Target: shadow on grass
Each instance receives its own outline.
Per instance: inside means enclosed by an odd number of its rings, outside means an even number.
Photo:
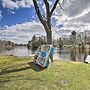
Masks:
[[[28,64],[32,70],[36,71],[37,72],[44,70],[46,68],[43,68],[40,66],[36,64],[33,63],[35,62],[32,62],[28,63]]]
[[[9,80],[0,80],[0,84],[2,83],[6,83],[11,81]]]
[[[28,66],[27,67],[19,68],[7,70],[8,69],[2,69],[0,73],[0,75],[7,74],[7,73],[11,73],[23,71],[31,68]]]
[[[38,65],[37,65],[32,62],[25,64],[29,66],[25,66],[18,68],[14,68],[14,65],[12,70],[12,66],[10,69],[10,67],[5,69],[5,68],[1,70],[0,75],[2,75],[10,73],[18,72],[23,71],[29,69],[31,69],[37,72],[41,71],[45,68],[43,68]]]

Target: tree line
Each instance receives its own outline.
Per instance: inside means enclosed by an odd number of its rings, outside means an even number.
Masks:
[[[70,36],[66,37],[60,37],[56,39],[53,39],[52,44],[57,47],[61,48],[65,46],[66,45],[71,47],[75,47],[78,46],[78,48],[79,48],[82,49],[80,48],[84,49],[85,48],[85,44],[88,45],[90,45],[89,40],[90,42],[90,36],[85,35],[87,36],[84,35],[83,37],[80,33],[75,32],[77,31],[72,31]],[[28,41],[27,47],[31,49],[37,49],[40,45],[47,44],[47,40],[45,36],[37,37],[34,35],[30,41]]]

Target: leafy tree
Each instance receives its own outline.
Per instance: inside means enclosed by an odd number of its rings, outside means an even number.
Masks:
[[[76,35],[77,35],[76,31],[72,31],[70,36],[70,40],[72,44],[76,44]]]
[[[62,48],[63,44],[63,42],[61,38],[59,38],[59,47]]]
[[[46,44],[46,41],[44,37],[37,37],[34,35],[31,40],[32,41],[28,41],[27,47],[33,49],[33,50],[36,49],[41,45]]]
[[[46,43],[46,42],[44,38],[40,37],[39,36],[38,43],[39,41],[39,45],[47,44]]]
[[[38,47],[37,38],[35,35],[32,37],[31,44],[32,49],[33,48],[37,48]]]

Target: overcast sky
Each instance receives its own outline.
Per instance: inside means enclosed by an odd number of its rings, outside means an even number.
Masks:
[[[32,0],[0,0],[0,39],[6,40],[10,40],[17,43],[27,43],[28,39],[29,41],[33,35],[39,35],[37,36],[44,35],[45,35],[45,31],[43,27],[38,19],[38,18],[35,12]],[[79,31],[90,30],[90,0],[82,0],[82,3],[81,0],[70,0],[73,2],[69,2],[69,0],[64,0],[63,4],[62,1],[62,0],[59,2],[62,3],[62,8],[63,6],[64,10],[60,9],[59,5],[57,5],[57,7],[54,13],[53,12],[52,21],[53,36],[57,36],[57,37],[61,35],[70,34],[70,31],[75,30]],[[43,16],[45,12],[45,6],[42,1],[44,0],[37,0],[39,5],[40,5],[40,11],[41,9]],[[55,0],[48,0],[51,8],[52,8],[53,4]],[[56,33],[57,31],[58,33],[58,34]]]

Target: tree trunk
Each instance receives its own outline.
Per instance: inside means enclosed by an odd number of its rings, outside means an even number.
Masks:
[[[49,29],[46,33],[47,37],[47,44],[51,44],[52,46],[52,31],[50,30]]]
[[[49,16],[47,20],[48,21],[44,21],[43,25],[46,32],[47,42],[47,44],[51,44],[52,46],[52,35],[51,24],[51,20]]]
[[[52,36],[51,23],[51,18],[49,13],[48,12],[47,19],[47,23],[49,30],[46,31],[47,37],[47,44],[51,44],[52,46]]]

